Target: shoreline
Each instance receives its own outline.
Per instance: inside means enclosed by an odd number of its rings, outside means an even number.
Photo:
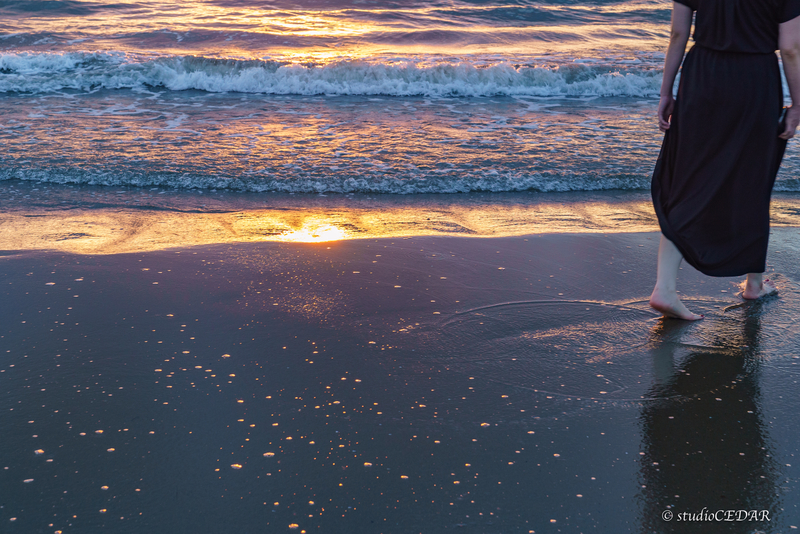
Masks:
[[[287,242],[314,242],[384,238],[407,238],[423,236],[453,236],[489,238],[549,234],[573,234],[650,232],[659,230],[648,192],[634,191],[554,193],[475,193],[460,195],[329,195],[255,194],[89,186],[67,186],[18,182],[2,182],[0,190],[0,250],[54,250],[82,254],[114,254],[226,243]],[[800,193],[777,193],[772,198],[772,227],[800,227]]]

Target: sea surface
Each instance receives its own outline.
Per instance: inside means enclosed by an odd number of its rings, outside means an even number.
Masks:
[[[0,179],[58,183],[298,193],[463,193],[468,192],[646,190],[662,138],[654,119],[672,3],[665,0],[444,0],[423,2],[354,0],[264,1],[211,0],[190,2],[45,0],[0,2]],[[775,189],[800,192],[798,152],[791,146]]]

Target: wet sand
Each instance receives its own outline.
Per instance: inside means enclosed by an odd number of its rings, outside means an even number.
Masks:
[[[480,238],[439,235],[373,238],[314,243],[228,243],[95,254],[9,247],[0,258],[0,349],[0,524],[3,532],[216,532],[475,532],[790,532],[800,524],[796,495],[798,488],[798,332],[800,253],[797,228],[774,228],[768,264],[781,296],[746,304],[737,295],[736,280],[706,278],[685,266],[678,284],[690,307],[708,318],[695,324],[661,320],[646,305],[654,274],[657,233],[567,233]],[[680,522],[677,514],[704,509],[767,510],[771,521],[736,521],[719,524]]]
[[[224,243],[307,242],[331,240],[433,236],[455,236],[488,238],[560,233],[622,233],[659,231],[649,193],[612,191],[561,193],[472,193],[468,195],[301,195],[281,194],[259,195],[221,191],[176,191],[163,188],[119,188],[46,184],[17,181],[0,182],[0,250],[53,250],[82,254],[115,254]],[[776,193],[772,201],[771,220],[772,227],[800,227],[800,194]]]

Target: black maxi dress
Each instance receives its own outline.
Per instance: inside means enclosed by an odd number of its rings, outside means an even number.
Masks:
[[[765,271],[769,229],[770,196],[786,145],[778,136],[784,129],[779,123],[783,105],[783,92],[777,56],[779,24],[800,16],[800,0],[674,0],[695,10],[694,45],[684,59],[670,128],[666,133],[652,179],[652,194],[655,210],[663,235],[674,243],[689,264],[709,276],[734,276]]]

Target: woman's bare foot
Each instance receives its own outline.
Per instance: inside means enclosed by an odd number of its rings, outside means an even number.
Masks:
[[[649,302],[650,306],[661,313],[666,317],[675,318],[691,321],[703,319],[703,315],[698,315],[689,311],[677,296],[676,283],[679,267],[683,257],[676,246],[662,234],[660,241],[658,257],[657,280]]]
[[[686,307],[678,298],[676,293],[662,292],[656,289],[651,296],[649,303],[652,308],[662,313],[665,317],[674,318],[691,321],[701,320],[705,316],[692,313]]]
[[[749,276],[743,285],[742,298],[749,300],[755,300],[771,294],[777,293],[777,288],[773,282],[767,279],[760,283],[760,280],[753,280]]]

